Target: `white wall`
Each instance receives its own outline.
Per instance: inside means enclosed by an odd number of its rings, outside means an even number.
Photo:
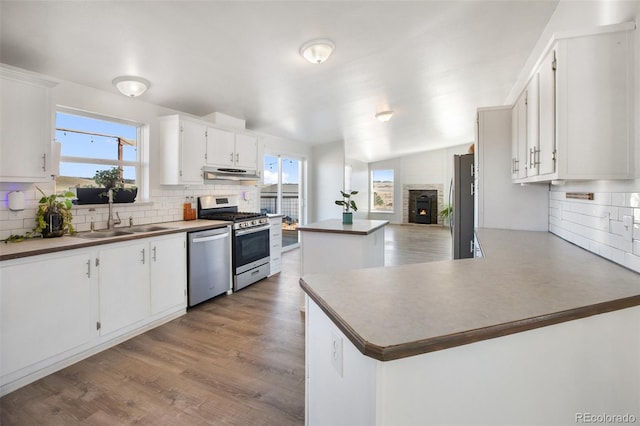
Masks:
[[[341,199],[340,192],[344,186],[344,168],[345,162],[344,151],[342,142],[337,142],[333,143],[323,144],[312,147],[312,152],[313,160],[309,167],[310,183],[309,210],[309,222],[314,222],[334,218],[341,218],[342,207],[335,204],[335,200]]]
[[[369,186],[369,165],[367,163],[353,159],[345,159],[345,181],[346,179],[345,190],[350,191],[355,189],[359,193],[352,197],[352,198],[356,203],[358,210],[354,215],[355,218],[362,219],[368,219],[369,211],[369,199],[370,195]]]

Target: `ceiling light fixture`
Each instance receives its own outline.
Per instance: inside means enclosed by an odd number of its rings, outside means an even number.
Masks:
[[[318,64],[326,61],[335,49],[335,44],[331,40],[325,39],[315,39],[303,44],[299,51],[301,55],[311,63]]]
[[[389,110],[385,111],[382,111],[377,113],[375,116],[379,121],[383,122],[387,122],[391,119],[393,115],[393,111]]]
[[[142,95],[150,86],[150,82],[147,80],[139,77],[133,76],[123,76],[115,78],[112,82],[120,92],[126,96],[131,97],[136,97]]]

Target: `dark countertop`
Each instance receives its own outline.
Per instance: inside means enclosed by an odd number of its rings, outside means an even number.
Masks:
[[[182,221],[157,223],[149,224],[167,227],[168,229],[150,232],[128,234],[114,237],[95,239],[88,239],[66,235],[61,237],[47,238],[39,238],[27,239],[21,242],[0,243],[0,261],[51,253],[80,248],[89,247],[112,243],[152,237],[183,232],[189,232],[222,227],[232,223],[225,221],[199,220],[193,220],[191,221]],[[114,229],[128,230],[126,226],[123,227],[119,226]]]
[[[431,352],[634,306],[640,305],[640,275],[569,243],[549,233],[482,229],[477,232],[485,257],[481,258],[345,271],[339,273],[305,275],[300,280],[301,287],[363,354],[378,360],[385,361]]]
[[[361,235],[367,235],[374,232],[380,228],[385,226],[390,222],[387,220],[368,220],[354,219],[353,224],[349,225],[342,224],[341,219],[330,219],[301,226],[297,228],[300,231],[330,233],[350,234]]]

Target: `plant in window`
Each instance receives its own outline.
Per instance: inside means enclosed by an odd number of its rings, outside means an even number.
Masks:
[[[354,200],[351,200],[351,196],[358,194],[358,191],[352,191],[348,193],[344,192],[345,191],[340,191],[343,198],[342,200],[336,200],[334,204],[343,206],[344,210],[343,211],[343,224],[353,224],[352,212],[349,210],[357,211],[357,206]]]
[[[121,177],[121,168],[115,167],[106,170],[97,170],[93,178],[95,182],[100,188],[77,188],[78,200],[78,204],[96,204],[108,202],[108,192],[111,188],[113,192],[113,202],[133,202],[137,194],[137,187],[124,188],[124,181]]]
[[[72,205],[71,198],[76,196],[71,192],[67,192],[63,194],[56,194],[46,195],[40,188],[35,186],[42,195],[36,214],[36,221],[37,225],[33,232],[40,233],[44,238],[53,237],[58,237],[66,233],[74,234],[75,230],[72,224],[72,215],[71,211]]]
[[[96,184],[108,190],[111,189],[117,190],[125,187],[120,175],[122,173],[118,167],[114,167],[107,170],[100,170],[96,171],[94,178]]]

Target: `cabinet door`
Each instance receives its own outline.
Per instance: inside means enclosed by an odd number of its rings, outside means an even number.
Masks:
[[[0,110],[0,180],[14,182],[38,182],[50,179],[50,161],[52,134],[52,127],[50,87],[30,79],[21,80],[8,77],[3,74],[0,80],[1,103]]]
[[[187,302],[186,293],[186,234],[181,234],[177,236],[161,237],[150,241],[150,280],[151,302],[151,315],[156,314],[173,307],[186,307]]]
[[[511,110],[511,123],[512,127],[511,138],[511,176],[513,180],[518,179],[520,166],[522,167],[520,163],[519,152],[518,125],[518,103],[516,102],[513,106]]]
[[[100,330],[101,335],[105,335],[111,332],[128,326],[146,318],[149,314],[149,261],[150,255],[147,243],[130,244],[126,243],[114,245],[110,248],[100,250],[98,255],[100,262],[99,266]]]
[[[205,155],[206,133],[206,126],[202,124],[193,122],[184,119],[181,124],[181,162],[180,179],[182,183],[203,183],[202,168],[204,164]]]
[[[233,167],[235,164],[235,136],[233,132],[211,127],[207,128],[206,151],[206,165],[225,167]]]
[[[539,77],[536,72],[527,86],[526,95],[526,139],[528,164],[527,171],[527,176],[534,176],[538,175],[539,141]]]
[[[513,147],[516,151],[515,162],[515,167],[513,175],[517,179],[521,179],[526,178],[527,174],[528,161],[527,150],[527,119],[526,90],[520,97],[514,106],[512,120],[514,141],[512,142]]]
[[[555,122],[555,50],[551,50],[545,57],[538,72],[539,76],[539,175],[551,174],[555,172],[555,153],[556,149]]]
[[[257,169],[257,137],[250,135],[239,133],[235,134],[235,156],[236,166],[240,168],[255,170]]]
[[[92,296],[95,283],[94,264],[95,257],[90,254],[66,254],[53,257],[47,256],[38,256],[27,262],[1,267],[0,272],[0,360],[0,370],[2,376],[59,354],[88,342],[96,335],[96,313],[92,311]]]

